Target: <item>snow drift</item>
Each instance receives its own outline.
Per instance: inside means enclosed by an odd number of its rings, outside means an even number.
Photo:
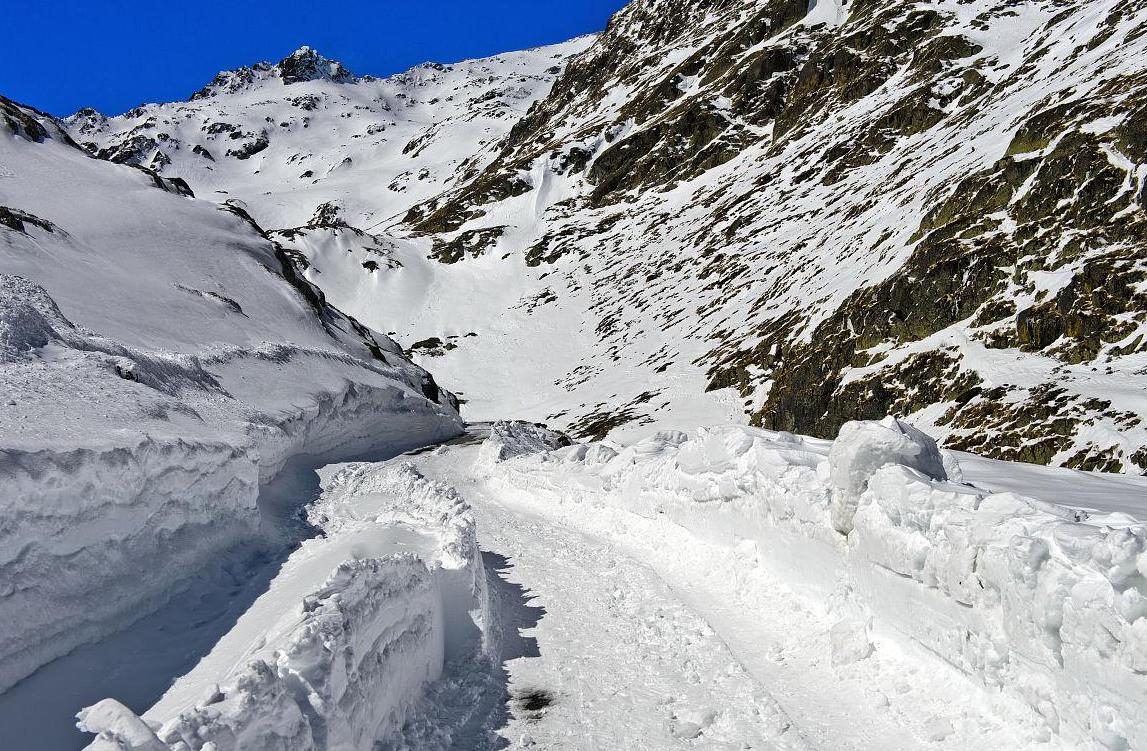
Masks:
[[[134,749],[294,750],[367,748],[401,729],[406,714],[430,682],[440,677],[445,660],[455,656],[486,660],[487,597],[484,572],[470,507],[452,488],[423,478],[411,464],[393,465],[360,464],[329,468],[322,472],[323,496],[309,510],[310,520],[324,532],[292,555],[269,589],[193,671],[176,682],[167,695],[141,718],[111,698],[79,713],[80,727],[98,734],[91,751]]]
[[[50,118],[0,97],[0,269],[0,589],[0,692],[41,665],[148,613],[172,595],[191,572],[252,535],[259,521],[258,492],[293,456],[308,455],[319,461],[342,461],[380,453],[390,455],[461,433],[455,399],[403,356],[399,346],[332,308],[243,212],[190,198],[185,187],[145,171],[92,159],[72,143]]]
[[[868,630],[932,652],[989,687],[1019,696],[1069,742],[1112,749],[1147,748],[1147,729],[1141,717],[1147,690],[1147,526],[1122,513],[1090,514],[1011,493],[994,493],[944,478],[957,472],[951,456],[942,457],[929,437],[894,421],[848,425],[836,443],[741,427],[698,430],[694,435],[666,431],[627,448],[583,444],[486,466],[498,488],[558,502],[610,504],[647,517],[662,515],[713,543],[734,545],[747,540],[757,543],[762,561],[797,587],[807,588],[837,605],[841,618],[831,635],[834,665],[864,660],[873,649]],[[842,502],[855,507],[842,517]]]

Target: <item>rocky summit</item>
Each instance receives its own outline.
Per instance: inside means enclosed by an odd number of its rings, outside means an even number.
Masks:
[[[636,0],[614,17],[603,34],[559,46],[448,66],[426,65],[391,79],[360,79],[306,47],[280,63],[224,73],[189,102],[142,107],[115,118],[84,110],[66,122],[73,137],[99,156],[185,178],[198,195],[239,203],[305,266],[305,274],[336,304],[404,341],[439,344],[409,350],[466,400],[472,417],[523,416],[596,438],[649,424],[743,421],[768,428],[829,437],[846,421],[900,415],[942,439],[944,445],[998,458],[1128,473],[1147,472],[1147,26],[1147,3],[1095,0],[893,2],[884,0]],[[511,368],[497,352],[535,353]]]

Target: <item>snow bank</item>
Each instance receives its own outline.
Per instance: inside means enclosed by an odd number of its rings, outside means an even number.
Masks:
[[[260,490],[295,456],[330,462],[389,454],[451,438],[463,431],[455,400],[402,355],[400,347],[332,308],[249,219],[215,204],[186,197],[146,172],[89,158],[45,116],[3,99],[3,108],[17,119],[0,119],[0,158],[7,171],[3,200],[21,219],[0,226],[0,465],[0,692],[71,649],[110,634],[159,607],[195,572],[235,546],[254,541]]]
[[[106,435],[90,439],[80,431],[74,443],[51,440],[56,446],[21,446],[10,440],[0,451],[0,589],[0,691],[72,648],[113,632],[162,604],[191,572],[241,543],[264,544],[257,501],[263,488],[293,455],[338,459],[373,453],[389,454],[449,438],[459,431],[458,417],[393,383],[345,380],[336,391],[316,393],[296,406],[266,416],[243,432],[215,431],[171,407],[174,419],[135,414],[163,407],[108,398],[115,388],[146,392],[148,388],[113,376],[87,409],[104,410],[110,422],[133,421],[131,430],[109,426]],[[57,382],[32,362],[27,366],[46,376],[40,383],[61,394],[61,408],[82,403],[89,389],[80,381]],[[299,352],[294,361],[301,382],[312,358]],[[254,375],[261,366],[282,378],[282,367],[261,362],[251,368]],[[29,437],[44,435],[27,422]],[[87,367],[95,355],[86,353],[81,364]]]
[[[484,660],[487,599],[484,574],[471,509],[452,488],[424,479],[412,465],[358,465],[335,467],[322,472],[323,496],[309,510],[309,518],[326,536],[310,540],[291,556],[268,590],[192,672],[178,680],[165,697],[141,718],[114,700],[106,700],[78,714],[81,728],[98,734],[89,750],[115,749],[244,751],[367,748],[401,729],[406,714],[430,682],[440,677],[445,660],[457,654]]]
[[[956,469],[924,435],[892,421],[847,425],[838,444],[742,427],[701,430],[692,435],[665,432],[625,449],[581,445],[512,460],[495,469],[493,481],[505,491],[561,502],[610,504],[651,518],[667,518],[711,542],[734,546],[746,540],[756,542],[760,560],[789,582],[824,599],[842,616],[830,635],[835,665],[864,660],[873,648],[870,633],[926,649],[991,688],[1020,697],[1068,742],[1110,749],[1147,748],[1147,724],[1141,720],[1147,692],[1147,528],[1127,516],[1105,515],[1105,525],[1087,523],[1085,514],[1011,493],[992,493],[942,479]],[[846,493],[856,500],[850,523],[841,525],[841,499]]]
[[[309,510],[309,521],[329,534],[338,532],[363,522],[402,524],[443,530],[432,558],[444,606],[446,658],[450,659],[473,650],[477,641],[484,652],[490,649],[486,627],[489,622],[486,576],[476,537],[476,525],[468,503],[452,486],[425,478],[412,464],[404,463],[395,468],[382,468],[369,464],[353,464],[322,471],[324,494]]]

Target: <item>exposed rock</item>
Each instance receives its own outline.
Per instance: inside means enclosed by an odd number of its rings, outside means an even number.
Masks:
[[[277,64],[283,83],[288,85],[305,81],[328,80],[337,83],[353,83],[357,81],[356,77],[340,63],[324,57],[309,46],[303,46]]]

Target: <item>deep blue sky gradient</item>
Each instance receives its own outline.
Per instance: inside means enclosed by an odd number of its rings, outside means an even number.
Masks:
[[[142,103],[186,99],[219,72],[267,59],[277,61],[305,43],[361,74],[387,76],[426,61],[446,63],[557,42],[602,29],[611,14],[627,3],[623,0],[287,0],[248,2],[241,0],[162,0],[142,3],[117,0],[31,1],[10,12],[4,40],[4,61],[0,68],[0,94],[60,116],[88,105],[108,114],[118,114]]]

